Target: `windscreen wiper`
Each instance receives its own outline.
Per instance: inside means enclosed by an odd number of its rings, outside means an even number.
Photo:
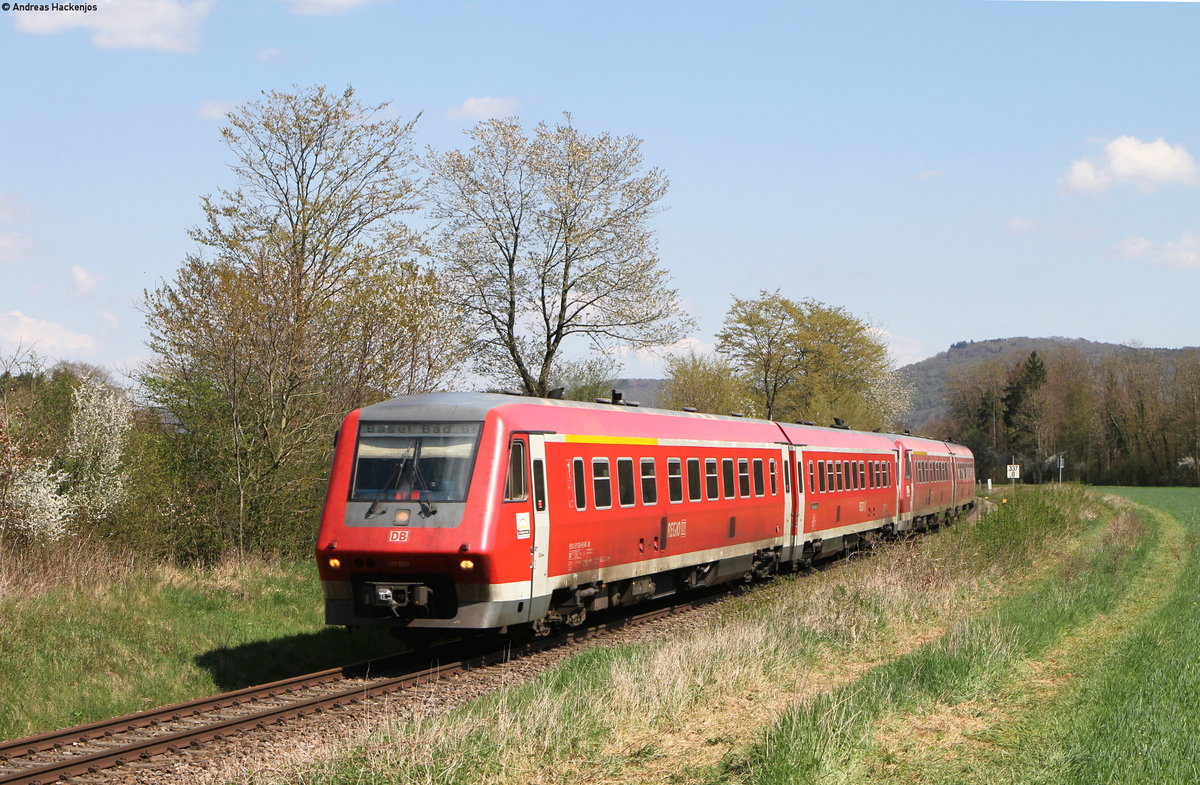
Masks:
[[[413,488],[417,491],[421,517],[428,517],[437,514],[436,504],[425,496],[430,491],[421,471],[419,462],[422,445],[422,439],[416,439],[414,453],[412,461],[413,469]]]
[[[419,439],[416,444],[410,447],[408,452],[399,458],[395,469],[378,492],[365,513],[365,518],[369,519],[387,513],[387,507],[380,507],[386,495],[397,490],[406,468],[415,459],[409,454],[415,449],[419,456]]]

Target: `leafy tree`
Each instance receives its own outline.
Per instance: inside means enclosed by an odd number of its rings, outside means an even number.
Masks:
[[[609,398],[613,380],[620,373],[621,365],[608,355],[603,354],[593,357],[576,360],[557,359],[551,387],[564,387],[564,399],[590,402],[602,397]]]
[[[758,298],[744,300],[736,297],[726,316],[723,329],[717,334],[717,350],[728,357],[750,381],[765,417],[771,420],[779,416],[778,407],[781,396],[794,388],[802,377],[807,348],[804,332],[806,315],[802,304],[781,296],[778,290],[773,293],[761,290]]]
[[[682,338],[690,321],[682,316],[678,297],[658,259],[649,224],[668,188],[667,177],[658,169],[644,170],[640,139],[603,134],[592,137],[575,129],[568,114],[554,128],[542,123],[527,136],[516,119],[491,119],[467,131],[473,145],[467,150],[427,155],[435,217],[442,221],[435,250],[443,276],[460,284],[449,292],[451,301],[465,312],[480,338],[479,371],[531,395],[545,395],[550,388],[564,342],[585,338],[601,351],[618,346],[651,347],[669,344]]]
[[[803,383],[793,387],[788,396],[793,418],[827,423],[837,416],[863,429],[883,428],[902,418],[907,410],[911,392],[894,373],[887,356],[887,347],[870,326],[844,309],[807,300],[802,305],[804,317],[800,334],[805,353],[800,367]]]
[[[232,112],[222,136],[235,157],[236,188],[202,200],[205,222],[190,234],[198,246],[172,280],[144,296],[154,360],[146,367],[142,381],[169,426],[178,429],[187,491],[180,496],[197,526],[210,529],[212,543],[299,548],[308,538],[310,520],[322,492],[330,436],[343,412],[386,396],[435,389],[453,374],[467,350],[456,312],[441,305],[439,277],[415,264],[416,239],[400,219],[417,207],[410,144],[413,123],[387,117],[384,104],[366,107],[348,89],[338,95],[318,87],[274,93]]]
[[[720,414],[740,413],[751,416],[758,416],[751,391],[730,361],[716,354],[700,354],[692,351],[686,354],[670,356],[666,364],[666,378],[659,390],[659,397],[664,408],[673,409],[694,408],[701,412]]]
[[[769,419],[829,422],[836,416],[863,428],[884,427],[901,418],[908,408],[912,389],[898,378],[888,361],[886,347],[869,325],[841,308],[828,306],[814,300],[794,301],[774,292],[762,291],[757,299],[745,300],[735,297],[718,337],[718,351],[727,356],[750,385],[759,409]]]

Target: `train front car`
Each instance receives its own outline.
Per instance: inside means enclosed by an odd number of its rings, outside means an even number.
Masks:
[[[471,393],[446,393],[398,399],[367,407],[347,417],[339,433],[317,548],[329,625],[400,627],[405,637],[417,637],[421,630],[488,630],[529,623],[542,634],[553,624],[578,625],[589,612],[773,571],[787,540],[791,501],[788,453],[778,426],[769,422],[606,405]]]
[[[466,394],[411,396],[377,404],[349,414],[339,431],[317,546],[318,567],[326,599],[326,622],[334,625],[415,628],[485,629],[501,627],[528,617],[528,544],[520,558],[492,548],[490,525],[500,495],[489,492],[501,483],[508,445],[495,417],[487,417],[495,407],[494,396]],[[506,569],[525,561],[524,575],[507,575]]]

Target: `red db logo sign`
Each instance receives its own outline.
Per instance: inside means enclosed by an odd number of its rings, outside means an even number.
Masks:
[[[389,542],[407,542],[409,539],[409,530],[391,530],[389,534]]]

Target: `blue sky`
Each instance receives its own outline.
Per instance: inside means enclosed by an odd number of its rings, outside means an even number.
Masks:
[[[201,221],[200,197],[232,183],[219,133],[223,112],[266,91],[301,85],[354,86],[365,103],[389,102],[401,118],[420,113],[417,148],[462,146],[462,131],[485,116],[517,114],[529,126],[570,111],[581,130],[639,136],[648,164],[662,168],[673,181],[664,212],[655,219],[660,256],[700,326],[687,345],[710,349],[732,296],[752,297],[762,288],[843,307],[883,329],[898,364],[924,359],[958,340],[1054,335],[1167,347],[1200,344],[1200,107],[1194,87],[1200,83],[1200,4],[1188,2],[1054,2],[983,0],[887,2],[523,2],[427,0],[93,0],[96,11],[0,11],[0,355],[32,343],[42,355],[131,369],[147,354],[140,296],[172,276],[193,245],[186,232]],[[662,364],[651,356],[627,356],[626,375],[658,375]]]

